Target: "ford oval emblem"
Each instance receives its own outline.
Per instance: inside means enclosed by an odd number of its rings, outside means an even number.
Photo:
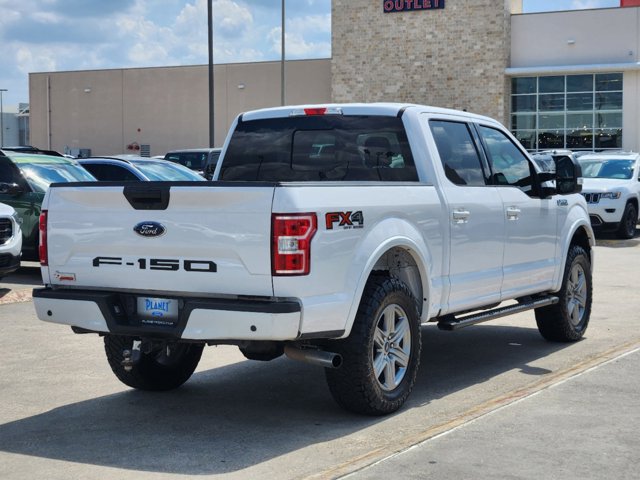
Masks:
[[[141,222],[133,227],[134,232],[143,237],[158,237],[164,235],[166,231],[165,227],[161,223],[150,221],[145,222]]]

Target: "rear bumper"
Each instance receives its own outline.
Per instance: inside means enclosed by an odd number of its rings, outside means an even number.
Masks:
[[[176,298],[180,305],[178,318],[175,323],[168,325],[156,325],[147,323],[136,313],[136,296],[132,294],[102,291],[41,288],[33,290],[33,299],[38,318],[44,321],[77,327],[87,331],[123,335],[194,340],[293,340],[299,336],[301,306],[298,302],[268,299],[262,300],[238,300],[203,298]]]

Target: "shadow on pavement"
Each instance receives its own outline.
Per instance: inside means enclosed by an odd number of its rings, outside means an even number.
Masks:
[[[618,238],[615,232],[596,232],[596,245],[601,246],[613,248],[620,248],[631,247],[635,246],[640,245],[640,228],[636,227],[636,229],[634,237],[630,239],[622,239]]]
[[[141,471],[192,475],[219,474],[238,471],[304,448],[355,433],[389,419],[358,416],[344,412],[332,400],[325,383],[322,369],[281,358],[268,363],[246,361],[197,373],[181,388],[173,392],[153,393],[130,390],[64,406],[0,426],[0,451],[32,456]],[[399,415],[510,370],[517,369],[528,375],[544,375],[548,370],[529,366],[533,362],[569,345],[548,343],[542,339],[535,328],[520,328],[483,325],[454,333],[438,331],[434,326],[423,327],[423,351],[421,367],[415,389]]]

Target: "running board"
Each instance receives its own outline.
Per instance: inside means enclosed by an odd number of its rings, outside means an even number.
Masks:
[[[507,316],[513,314],[554,304],[558,303],[559,298],[555,296],[546,296],[528,300],[517,304],[498,308],[457,318],[452,315],[446,315],[437,324],[439,329],[444,330],[451,331],[484,322]]]

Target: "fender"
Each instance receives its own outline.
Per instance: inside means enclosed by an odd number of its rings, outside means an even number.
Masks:
[[[565,219],[564,224],[560,226],[559,239],[563,242],[559,245],[561,262],[559,264],[554,277],[553,292],[561,290],[565,265],[568,253],[573,238],[579,228],[584,228],[587,233],[589,244],[591,248],[591,268],[593,272],[595,237],[590,223],[586,206],[581,198],[582,201],[573,201],[569,200],[569,210]],[[571,197],[563,197],[568,199]]]
[[[390,250],[398,247],[406,250],[409,255],[413,258],[419,271],[422,288],[422,299],[417,299],[422,306],[421,321],[426,322],[433,314],[440,302],[442,287],[441,275],[435,270],[441,263],[433,257],[442,254],[442,245],[428,245],[421,233],[407,221],[389,218],[379,223],[363,240],[356,251],[361,252],[356,256],[367,259],[364,264],[355,261],[348,274],[348,284],[356,284],[345,328],[344,338],[350,334],[366,283],[377,262]]]

